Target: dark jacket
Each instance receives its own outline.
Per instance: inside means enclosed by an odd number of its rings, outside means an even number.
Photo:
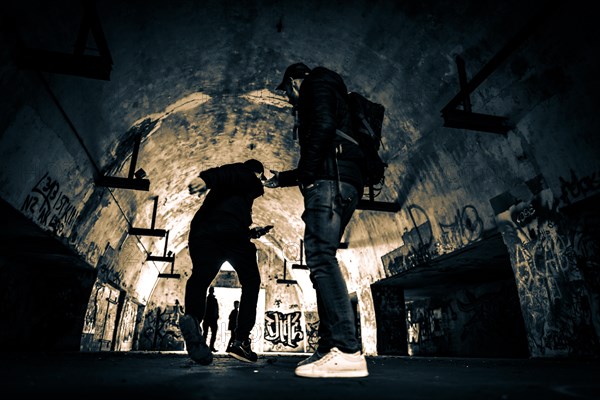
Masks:
[[[206,303],[205,314],[203,320],[207,322],[216,322],[219,317],[219,309],[218,302],[214,294],[210,294],[207,296]]]
[[[228,330],[233,330],[235,329],[237,325],[238,309],[234,309],[230,312],[228,321]]]
[[[252,170],[242,163],[233,163],[205,170],[199,174],[210,189],[202,205],[192,220],[190,230],[191,235],[199,233],[214,235],[222,235],[231,237],[249,238],[249,228],[252,223],[252,208],[254,200],[264,193],[263,185]]]
[[[354,184],[362,194],[363,186],[362,164],[363,160],[361,148],[336,134],[336,128],[352,136],[352,130],[347,90],[346,86],[339,74],[323,67],[315,67],[301,85],[297,107],[299,123],[298,136],[300,147],[300,158],[296,170],[280,172],[279,179],[280,186],[290,186],[298,184],[307,185],[318,179],[338,180],[335,163],[336,159],[336,146],[338,150],[337,161],[340,180]]]

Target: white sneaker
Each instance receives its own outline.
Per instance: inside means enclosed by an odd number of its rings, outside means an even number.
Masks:
[[[360,351],[353,353],[344,353],[335,347],[319,359],[313,362],[298,366],[294,371],[297,376],[313,378],[351,378],[364,377],[368,376],[368,372],[365,358]]]

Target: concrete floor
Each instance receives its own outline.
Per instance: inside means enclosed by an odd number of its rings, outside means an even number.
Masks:
[[[0,383],[3,393],[15,393],[11,398],[104,399],[282,399],[462,399],[600,399],[600,360],[496,359],[421,358],[407,357],[368,357],[370,377],[358,379],[309,379],[296,377],[293,373],[295,365],[304,356],[290,355],[262,355],[256,364],[242,363],[224,354],[217,355],[212,366],[201,366],[190,361],[184,353],[166,353],[131,352],[127,353],[67,353],[53,354],[11,353],[0,355],[1,365]]]

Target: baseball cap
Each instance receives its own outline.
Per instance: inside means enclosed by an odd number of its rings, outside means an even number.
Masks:
[[[289,80],[290,78],[297,79],[301,79],[306,77],[311,71],[311,69],[303,63],[299,62],[300,63],[295,63],[288,66],[284,74],[284,76],[281,82],[277,87],[276,90],[285,90],[285,85]]]
[[[260,173],[261,177],[262,180],[267,179],[264,175],[264,168],[263,164],[259,161],[255,159],[250,159],[242,163],[245,165],[253,171],[253,172]]]

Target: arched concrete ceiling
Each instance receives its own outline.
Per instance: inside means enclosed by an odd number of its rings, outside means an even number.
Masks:
[[[223,1],[102,1],[97,4],[98,14],[114,63],[109,82],[54,74],[48,76],[49,84],[76,127],[86,127],[78,132],[91,157],[75,144],[67,145],[84,166],[94,164],[109,175],[127,176],[134,132],[144,132],[137,165],[145,170],[152,184],[148,193],[114,189],[115,199],[134,226],[149,226],[152,213],[152,197],[159,196],[157,227],[170,230],[169,248],[179,253],[186,245],[189,222],[202,200],[188,195],[187,183],[204,168],[254,158],[261,160],[270,169],[282,170],[295,167],[299,150],[291,135],[292,118],[284,98],[274,90],[288,64],[301,60],[312,67],[322,64],[342,74],[349,88],[387,106],[384,127],[384,157],[389,163],[385,188],[377,200],[402,203],[413,186],[419,184],[414,173],[429,163],[437,163],[434,146],[451,141],[454,131],[442,128],[441,109],[458,91],[455,55],[469,56],[469,71],[476,71],[490,59],[534,13],[536,4],[519,2],[372,1]],[[18,19],[14,22],[24,42],[32,46],[71,52],[82,12],[78,2],[22,2],[13,5]],[[276,225],[266,245],[276,247],[293,260],[302,231],[302,199],[296,189],[270,190],[255,203],[254,223]],[[401,245],[401,215],[361,211],[349,227],[346,239],[351,244],[346,259],[379,256]],[[106,203],[106,197],[99,196],[96,206],[86,208],[90,221]],[[145,245],[156,253],[162,251],[162,243],[144,238]],[[490,100],[483,92],[480,108]],[[64,143],[73,143],[71,131],[60,134],[71,137]],[[89,48],[96,47],[90,37]]]

